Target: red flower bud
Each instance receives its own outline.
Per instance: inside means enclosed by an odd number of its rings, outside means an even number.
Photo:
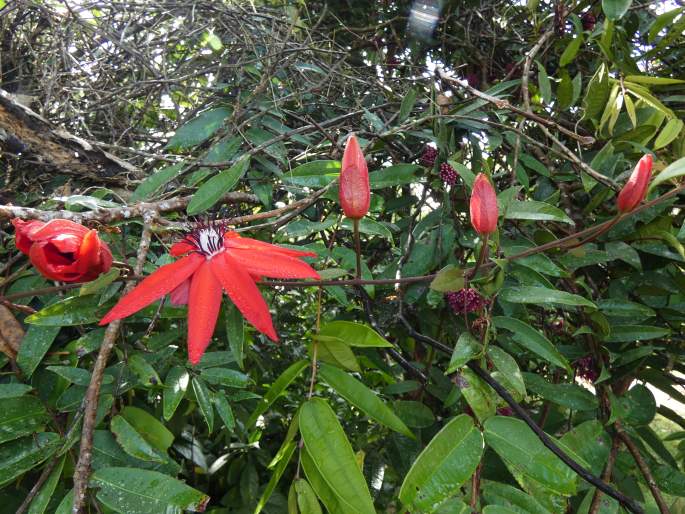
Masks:
[[[470,211],[471,223],[474,228],[479,234],[484,235],[495,232],[497,228],[498,213],[497,197],[494,189],[488,178],[484,174],[480,173],[476,178],[474,183],[470,201]]]
[[[645,197],[651,176],[652,166],[652,154],[646,154],[640,160],[636,166],[630,177],[618,195],[617,204],[618,212],[625,213],[632,211]]]
[[[43,276],[49,279],[67,282],[93,281],[100,273],[106,272],[111,268],[112,255],[107,245],[99,239],[97,231],[89,229],[81,225],[68,220],[56,219],[46,223],[39,221],[25,221],[13,218],[12,223],[15,228],[15,244],[20,251],[29,256],[31,262]]]
[[[367,214],[370,204],[370,190],[368,168],[363,154],[354,133],[348,139],[343,157],[340,178],[339,196],[341,205],[346,216],[352,219],[361,219]]]

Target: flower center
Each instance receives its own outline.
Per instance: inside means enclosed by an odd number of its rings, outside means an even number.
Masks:
[[[212,226],[205,226],[194,230],[187,235],[187,239],[193,244],[198,252],[201,253],[207,257],[210,257],[224,250],[223,241],[223,232],[216,227]]]

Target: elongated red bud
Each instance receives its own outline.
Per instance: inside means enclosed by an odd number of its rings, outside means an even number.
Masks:
[[[470,201],[470,210],[471,224],[478,233],[482,235],[491,234],[497,230],[497,222],[499,214],[495,190],[489,180],[484,174],[480,173],[475,179]]]
[[[343,157],[340,178],[339,197],[342,208],[346,216],[352,219],[361,219],[367,214],[370,204],[370,189],[368,169],[365,159],[355,135],[351,134],[347,141]]]
[[[651,176],[653,159],[651,154],[645,154],[637,164],[630,177],[618,195],[617,204],[618,211],[622,213],[626,213],[631,211],[644,200]]]

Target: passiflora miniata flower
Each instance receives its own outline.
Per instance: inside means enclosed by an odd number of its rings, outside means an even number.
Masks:
[[[174,262],[162,266],[146,278],[116,304],[100,322],[100,326],[129,316],[169,293],[173,304],[179,305],[188,304],[188,348],[190,363],[198,364],[211,339],[220,309],[223,289],[249,323],[274,341],[278,339],[268,307],[256,284],[261,277],[282,278],[319,278],[318,273],[308,264],[298,259],[302,257],[315,257],[315,253],[290,249],[249,238],[242,237],[218,223],[211,222],[202,224],[187,234],[185,238],[171,247],[170,254],[181,258]]]
[[[622,213],[626,213],[631,211],[641,203],[645,197],[651,176],[653,160],[651,154],[646,154],[639,160],[630,177],[618,195],[617,204],[618,211]]]
[[[369,180],[368,167],[365,159],[355,135],[351,134],[347,141],[343,157],[340,178],[339,196],[341,205],[346,216],[352,219],[361,219],[367,214],[370,204],[370,185]]]
[[[97,230],[91,229],[69,220],[57,219],[45,222],[35,220],[26,221],[16,218],[11,221],[15,228],[15,244],[20,251],[29,256],[30,261],[42,275],[49,279],[67,282],[82,282],[94,280],[100,274],[109,270],[112,264],[112,255],[106,243],[100,240]]]
[[[470,200],[470,216],[472,225],[477,232],[482,235],[490,234],[496,231],[499,212],[498,209],[496,193],[488,178],[481,172],[475,179]]]

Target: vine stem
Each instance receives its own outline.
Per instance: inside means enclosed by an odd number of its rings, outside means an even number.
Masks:
[[[356,258],[356,279],[361,279],[361,248],[359,228],[360,223],[360,219],[353,219],[353,225],[354,239]]]
[[[114,347],[122,320],[116,320],[108,325],[92,372],[91,379],[84,400],[84,415],[79,454],[74,473],[74,497],[72,507],[72,514],[81,514],[86,502],[86,496],[91,467],[93,444],[93,437],[96,421],[96,416],[99,399],[99,395],[108,359]],[[135,270],[136,274],[141,274],[145,262],[151,241],[151,225],[157,214],[148,212],[144,216],[145,222],[138,249]],[[134,288],[135,282],[130,282],[124,290],[124,295]]]

